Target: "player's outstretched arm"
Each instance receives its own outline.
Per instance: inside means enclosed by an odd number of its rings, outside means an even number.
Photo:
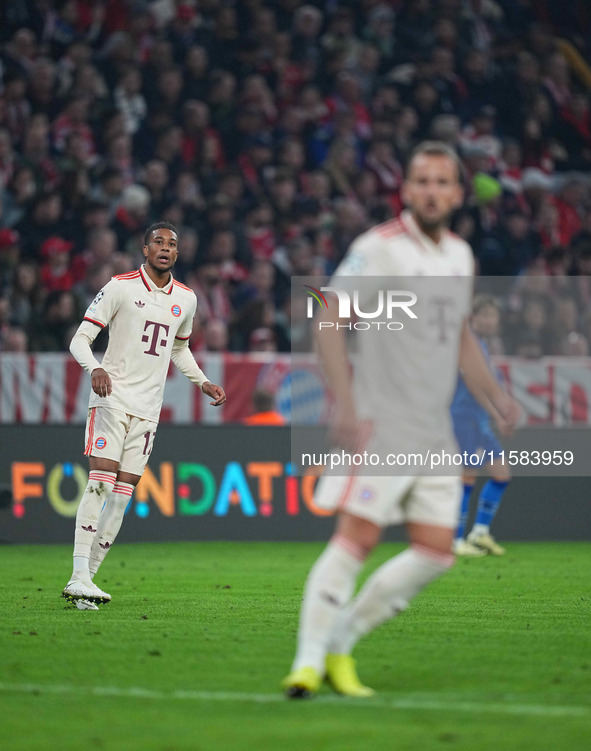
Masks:
[[[511,431],[517,423],[521,410],[518,403],[508,395],[498,382],[487,361],[476,337],[466,321],[463,327],[461,340],[459,364],[461,372],[467,387],[478,401],[494,419],[502,432],[507,433]]]
[[[321,367],[335,402],[335,409],[331,419],[331,436],[335,444],[352,451],[358,444],[360,424],[357,417],[352,394],[351,371],[344,330],[335,325],[340,321],[336,299],[328,295],[328,307],[320,310],[314,320],[314,341]],[[322,322],[331,325],[320,328]]]

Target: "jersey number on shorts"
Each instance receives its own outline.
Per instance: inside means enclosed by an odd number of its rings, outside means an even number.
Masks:
[[[149,431],[144,434],[145,442],[143,451],[143,455],[150,455],[152,450],[153,444],[154,433]],[[150,441],[150,437],[152,437],[152,441]]]

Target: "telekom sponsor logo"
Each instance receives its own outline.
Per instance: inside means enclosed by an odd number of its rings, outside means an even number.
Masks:
[[[161,323],[148,320],[145,324],[144,329],[147,332],[152,326],[151,339],[149,334],[147,333],[142,336],[142,342],[150,343],[149,348],[143,352],[153,356],[160,356],[156,349],[157,346],[166,347],[168,340],[166,337],[169,331],[169,326]],[[160,332],[162,330],[164,334],[163,338],[159,340]]]

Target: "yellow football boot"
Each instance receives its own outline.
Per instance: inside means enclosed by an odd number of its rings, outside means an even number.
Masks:
[[[287,697],[293,699],[310,699],[317,693],[322,681],[321,675],[312,667],[304,667],[293,671],[283,680],[281,685],[284,690]]]
[[[350,655],[342,654],[329,654],[326,658],[326,680],[337,693],[347,696],[354,697],[370,697],[376,694],[374,690],[362,684],[357,674],[355,661]]]

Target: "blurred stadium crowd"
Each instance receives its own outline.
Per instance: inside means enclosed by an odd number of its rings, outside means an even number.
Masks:
[[[154,220],[170,220],[180,227],[181,252],[175,275],[198,293],[198,319],[191,347],[196,351],[289,351],[290,276],[330,274],[358,233],[399,213],[403,165],[414,143],[426,138],[440,139],[456,146],[464,162],[467,202],[454,221],[456,231],[472,243],[481,275],[535,276],[513,295],[511,326],[530,335],[510,353],[538,356],[543,338],[546,353],[587,355],[591,338],[591,106],[591,6],[584,0],[372,0],[312,2],[293,0],[13,0],[0,8],[0,351],[64,351],[86,306],[111,276],[137,267],[144,228]]]

